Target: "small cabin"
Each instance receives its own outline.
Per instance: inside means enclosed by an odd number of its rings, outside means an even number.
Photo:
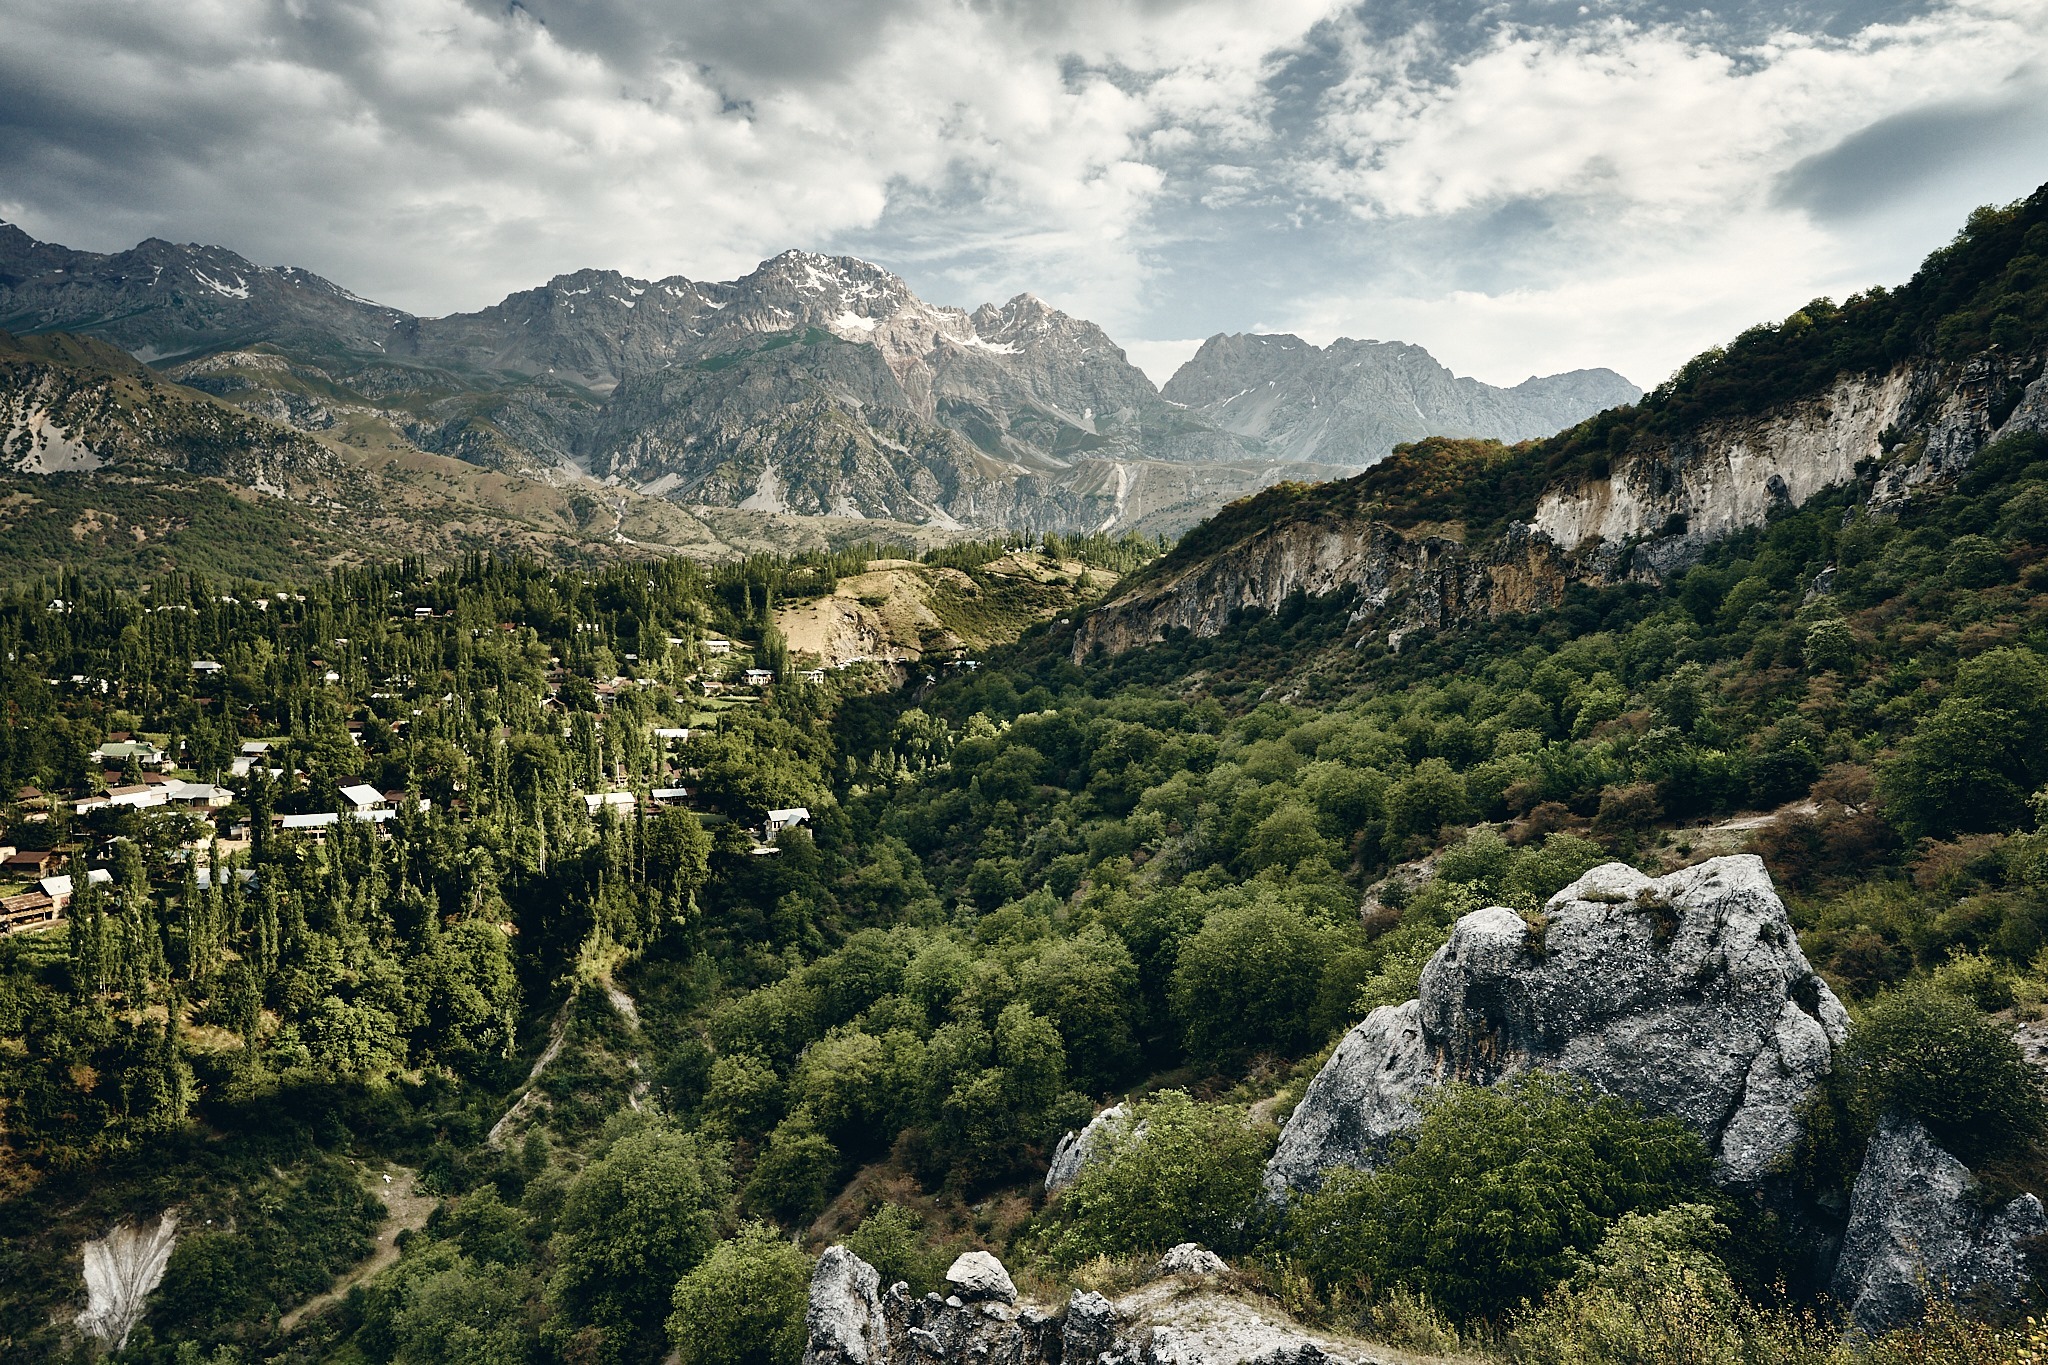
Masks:
[[[717,656],[729,655],[732,650],[732,642],[726,639],[714,638],[708,638],[703,642],[705,651],[708,655]]]
[[[808,823],[811,817],[807,808],[798,807],[770,811],[767,816],[765,832],[767,838],[772,839],[784,830]]]

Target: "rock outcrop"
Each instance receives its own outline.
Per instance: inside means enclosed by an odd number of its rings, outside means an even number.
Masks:
[[[1264,1304],[1240,1299],[1190,1280],[1211,1278],[1224,1267],[1219,1258],[1192,1243],[1170,1251],[1157,1280],[1113,1301],[1098,1292],[1075,1290],[1058,1310],[991,1296],[913,1296],[902,1282],[878,1292],[876,1271],[843,1246],[833,1246],[821,1258],[811,1280],[805,1365],[1255,1365],[1385,1365],[1379,1355],[1366,1345],[1306,1331]],[[970,1279],[974,1284],[1009,1283],[1007,1272],[988,1253],[971,1253]]]
[[[1903,1115],[1889,1114],[1873,1136],[1852,1193],[1849,1222],[1833,1278],[1833,1293],[1859,1329],[1873,1334],[1919,1318],[1928,1290],[2005,1309],[2018,1303],[2028,1280],[2027,1241],[2048,1234],[2048,1218],[2039,1199],[2029,1193],[1994,1207],[1963,1163],[1938,1145],[1924,1127]]]
[[[1055,1147],[1044,1183],[1047,1194],[1056,1193],[1072,1185],[1091,1162],[1106,1154],[1111,1137],[1131,1121],[1131,1112],[1128,1104],[1120,1103],[1101,1110],[1082,1129],[1065,1133]],[[1136,1132],[1141,1136],[1144,1128],[1141,1122]]]
[[[1552,898],[1542,916],[1530,919],[1498,906],[1464,916],[1422,973],[1419,999],[1376,1010],[1347,1035],[1288,1120],[1265,1178],[1275,1197],[1318,1186],[1330,1168],[1374,1166],[1391,1140],[1418,1122],[1417,1101],[1447,1080],[1487,1084],[1538,1069],[1568,1074],[1693,1126],[1715,1158],[1717,1178],[1732,1186],[1755,1186],[1791,1153],[1799,1135],[1798,1105],[1829,1069],[1846,1031],[1847,1013],[1806,961],[1761,860],[1746,856],[1716,858],[1655,880],[1618,862],[1595,868]]]
[[[152,1221],[138,1225],[122,1223],[83,1246],[83,1276],[88,1296],[88,1306],[76,1317],[76,1326],[109,1349],[120,1350],[145,1311],[147,1297],[161,1282],[176,1241],[177,1216],[169,1211]]]

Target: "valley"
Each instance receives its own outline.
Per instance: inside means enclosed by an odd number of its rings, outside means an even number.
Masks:
[[[31,1362],[611,1365],[1212,1365],[1439,1362],[1485,1365],[1985,1365],[2038,1358],[2048,1109],[2037,1044],[2048,1000],[2048,190],[1974,216],[1911,280],[1753,328],[1629,401],[1596,374],[1533,382],[1541,421],[1388,351],[1474,423],[1466,433],[1371,426],[1351,370],[1388,344],[1221,338],[1160,392],[1091,327],[1027,298],[970,313],[932,308],[861,262],[792,253],[729,285],[581,274],[467,317],[411,319],[305,275],[159,243],[102,259],[8,238],[6,565],[0,596],[0,1357]],[[1247,355],[1293,352],[1252,416]],[[90,1279],[86,1246],[142,1250]]]

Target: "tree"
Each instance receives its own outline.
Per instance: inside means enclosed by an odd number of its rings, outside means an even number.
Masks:
[[[840,1152],[819,1129],[810,1111],[800,1106],[780,1123],[770,1135],[746,1188],[746,1203],[750,1209],[775,1216],[792,1225],[805,1225],[824,1209],[838,1183]]]
[[[812,1260],[766,1225],[755,1223],[744,1228],[737,1238],[719,1244],[708,1257],[675,1285],[667,1327],[670,1340],[682,1365],[797,1365],[804,1353],[806,1299]]]
[[[717,1218],[728,1197],[729,1183],[721,1158],[700,1139],[658,1120],[645,1120],[623,1132],[567,1186],[551,1247],[557,1267],[547,1294],[560,1319],[552,1332],[567,1339],[583,1327],[595,1328],[598,1358],[609,1365],[656,1355],[673,1285],[717,1245]]]
[[[1230,1055],[1260,1050],[1294,1053],[1309,1045],[1319,1032],[1314,1008],[1322,972],[1335,949],[1335,935],[1310,921],[1299,909],[1266,895],[1248,903],[1215,911],[1179,952],[1169,992],[1173,1014],[1182,1025],[1187,1052],[1204,1065],[1219,1066]]]
[[[1120,1080],[1136,1061],[1139,1028],[1143,1007],[1136,965],[1126,944],[1099,926],[1093,924],[1074,937],[1059,939],[1046,948],[1025,968],[1020,982],[1024,998],[1057,1028],[1063,1043],[1068,1070],[1078,1085],[1099,1090]]]
[[[1900,747],[1898,755],[1880,771],[1880,786],[1890,818],[1911,836],[1948,837],[1958,833],[2007,830],[2023,826],[2030,820],[2026,798],[2048,781],[2048,662],[2029,650],[2002,647],[1965,662],[1940,705]]]

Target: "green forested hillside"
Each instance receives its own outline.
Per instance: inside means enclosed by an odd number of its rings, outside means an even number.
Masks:
[[[861,555],[698,568],[674,560],[564,573],[504,559],[349,570],[281,594],[183,572],[128,587],[76,570],[0,597],[0,779],[8,843],[54,852],[83,888],[61,927],[0,936],[0,1355],[67,1359],[83,1239],[175,1206],[183,1238],[124,1358],[139,1361],[757,1361],[793,1361],[809,1255],[834,1238],[924,1291],[957,1249],[994,1248],[1035,1288],[1119,1285],[1169,1245],[1196,1239],[1233,1258],[1238,1285],[1310,1319],[1408,1344],[1533,1361],[2024,1360],[2019,1333],[1947,1313],[1881,1342],[1844,1341],[1801,1253],[1799,1218],[1836,1219],[1872,1126],[1897,1107],[1951,1140],[1995,1193],[2044,1188],[2040,1093],[2010,1034],[2048,1006],[2048,869],[2039,823],[2048,782],[2048,440],[2024,434],[1979,452],[1962,478],[1879,514],[1856,483],[1784,510],[1669,583],[1577,588],[1560,609],[1381,644],[1362,637],[1343,594],[1241,616],[1228,632],[1075,664],[1071,616],[959,668],[809,670],[769,625],[774,604],[830,592]],[[1450,1092],[1379,1174],[1334,1184],[1280,1220],[1258,1189],[1276,1127],[1338,1035],[1376,1006],[1404,1001],[1458,915],[1499,904],[1529,916],[1584,869],[1614,858],[1657,872],[1745,848],[1765,856],[1809,956],[1857,1015],[1846,1066],[1807,1118],[1796,1214],[1724,1197],[1692,1132],[1561,1080]],[[219,811],[90,805],[93,792],[138,785],[139,759],[90,754],[124,731],[234,795]],[[1130,1095],[1149,1128],[1052,1203],[1039,1183],[1059,1135]],[[360,1263],[405,1186],[427,1197],[394,1262],[286,1328],[284,1315]],[[1049,545],[1062,559],[1121,573],[1149,550],[1095,539]],[[284,817],[343,811],[363,786],[391,813],[310,830]],[[959,547],[933,557],[973,576],[989,559]]]

